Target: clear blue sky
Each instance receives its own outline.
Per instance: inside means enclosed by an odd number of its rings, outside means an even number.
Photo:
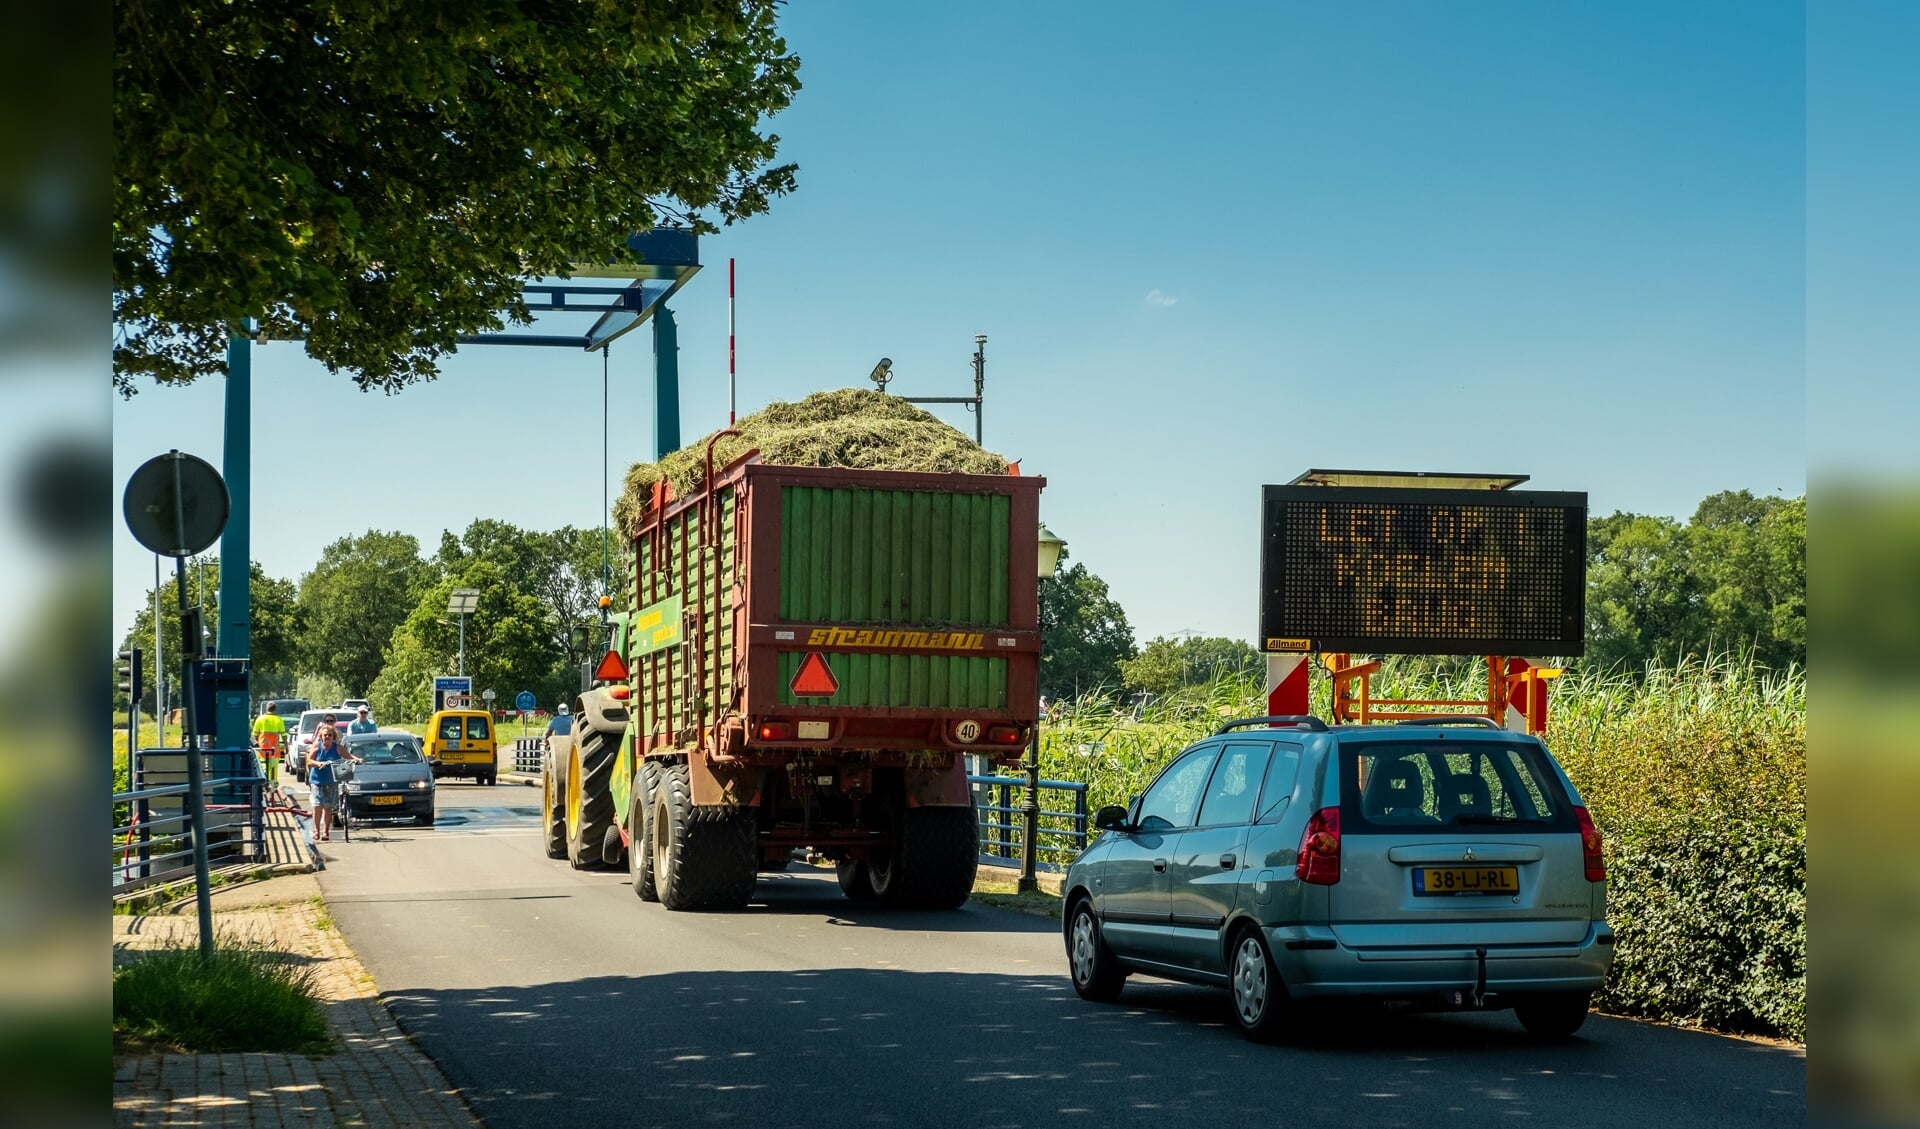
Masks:
[[[774,124],[800,188],[763,217],[702,241],[706,269],[678,298],[685,438],[725,422],[726,257],[739,258],[740,409],[864,382],[877,357],[892,357],[898,394],[966,393],[973,333],[988,333],[986,444],[1048,478],[1042,517],[1115,592],[1141,639],[1186,630],[1250,639],[1254,635],[1259,487],[1313,467],[1520,472],[1541,489],[1589,491],[1593,508],[1686,516],[1704,495],[1727,488],[1799,495],[1805,488],[1807,208],[1804,20],[1796,4],[1213,4],[1186,14],[1148,4],[792,5],[783,17],[806,87]],[[446,363],[440,381],[391,397],[362,394],[285,343],[256,350],[254,556],[272,573],[297,578],[334,537],[371,528],[407,530],[428,546],[481,515],[544,528],[600,524],[599,357],[549,350],[471,349]],[[113,409],[116,480],[174,445],[220,463],[221,381],[182,390],[150,389]],[[613,350],[614,475],[652,452],[651,362],[646,335],[634,334]],[[116,523],[115,638],[152,582],[152,561]]]

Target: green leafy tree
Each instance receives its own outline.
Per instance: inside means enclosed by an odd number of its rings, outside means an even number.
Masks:
[[[1208,684],[1225,675],[1246,675],[1262,667],[1262,657],[1246,642],[1220,637],[1196,637],[1181,639],[1157,637],[1147,643],[1134,658],[1122,661],[1120,668],[1123,683],[1129,689],[1157,695],[1170,694],[1184,687]]]
[[[427,714],[432,676],[454,673],[459,665],[460,639],[457,623],[448,623],[445,609],[452,589],[472,588],[481,593],[475,610],[466,617],[465,671],[473,680],[475,693],[494,688],[497,703],[509,702],[520,689],[531,689],[543,703],[557,702],[568,686],[562,654],[554,644],[545,609],[539,598],[509,584],[506,570],[492,560],[473,558],[426,587],[401,625],[393,632],[388,662],[372,684],[369,697],[382,718],[418,720]]]
[[[127,394],[143,373],[170,384],[222,371],[230,325],[252,316],[271,337],[297,340],[332,370],[349,369],[362,387],[392,390],[432,376],[459,336],[528,320],[518,287],[523,276],[565,276],[573,264],[611,262],[629,235],[667,221],[706,231],[761,212],[794,185],[794,165],[774,163],[779,139],[763,127],[798,91],[798,60],[777,31],[778,0],[450,4],[417,0],[320,0],[295,7],[191,0],[124,0],[114,6],[114,381]]]
[[[277,696],[293,687],[296,681],[300,622],[294,582],[268,576],[258,562],[252,562],[249,579],[250,617],[249,629],[250,687],[254,697]],[[209,556],[187,562],[189,603],[204,604],[205,646],[211,646],[218,621],[220,564],[217,557]],[[121,644],[121,649],[137,647],[143,650],[146,676],[141,708],[151,715],[157,706],[158,684],[154,665],[153,590],[149,590]],[[178,705],[177,674],[181,643],[177,585],[174,577],[166,576],[159,590],[162,642],[170,688],[170,706]],[[116,695],[116,708],[124,708],[124,699]]]
[[[599,596],[624,584],[625,566],[620,556],[606,545],[599,530],[582,530],[569,526],[549,532],[524,530],[501,521],[483,519],[474,521],[460,537],[445,532],[435,561],[443,570],[456,571],[477,560],[489,560],[500,568],[503,581],[514,591],[538,599],[545,609],[544,629],[553,648],[563,653],[568,670],[599,656],[598,647],[605,637],[595,629],[600,620]],[[614,608],[625,606],[615,591]]]
[[[1049,696],[1078,695],[1121,685],[1120,664],[1135,655],[1133,635],[1121,605],[1111,597],[1107,583],[1078,563],[1068,568],[1064,551],[1053,578],[1041,584],[1041,621],[1043,628],[1043,650],[1040,673],[1041,691]]]
[[[420,557],[418,542],[412,535],[395,532],[370,531],[364,534],[340,539],[327,547],[318,565],[299,582],[299,602],[304,629],[301,635],[301,669],[335,678],[351,696],[364,696],[385,665],[387,649],[396,629],[417,606],[422,588],[431,582],[435,570]]]
[[[1611,529],[1604,547],[1595,554],[1588,571],[1586,662],[1606,668],[1639,669],[1654,657],[1672,661],[1706,645],[1700,602],[1700,584],[1691,567],[1685,528],[1673,519],[1637,515]]]

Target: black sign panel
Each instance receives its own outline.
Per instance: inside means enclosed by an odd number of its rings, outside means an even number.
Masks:
[[[1321,486],[1266,486],[1263,495],[1260,634],[1266,651],[1572,656],[1583,653],[1587,495],[1573,492],[1443,490]]]

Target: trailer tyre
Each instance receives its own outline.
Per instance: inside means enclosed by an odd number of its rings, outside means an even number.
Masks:
[[[971,896],[978,865],[978,832],[975,811],[970,807],[925,807],[905,811],[894,853],[894,876],[882,897],[895,904],[911,908],[952,909],[962,906]]]
[[[859,860],[840,861],[836,866],[836,876],[843,894],[850,900],[857,902],[873,902],[876,897],[867,863]]]
[[[689,768],[683,763],[665,766],[660,773],[653,810],[653,849],[658,895],[668,910],[733,910],[745,907],[755,886],[758,842],[754,809],[731,807],[697,807],[692,804]]]
[[[659,764],[647,760],[639,766],[634,785],[628,829],[631,838],[628,847],[628,862],[630,877],[636,893],[645,902],[659,902],[655,870],[652,820],[659,777]]]

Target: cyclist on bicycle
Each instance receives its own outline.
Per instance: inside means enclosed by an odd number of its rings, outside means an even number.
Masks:
[[[329,841],[333,814],[340,801],[340,784],[336,774],[336,766],[343,761],[363,763],[361,759],[341,744],[337,730],[331,724],[324,724],[317,730],[315,747],[308,759],[309,768],[308,783],[312,786],[316,841]]]

